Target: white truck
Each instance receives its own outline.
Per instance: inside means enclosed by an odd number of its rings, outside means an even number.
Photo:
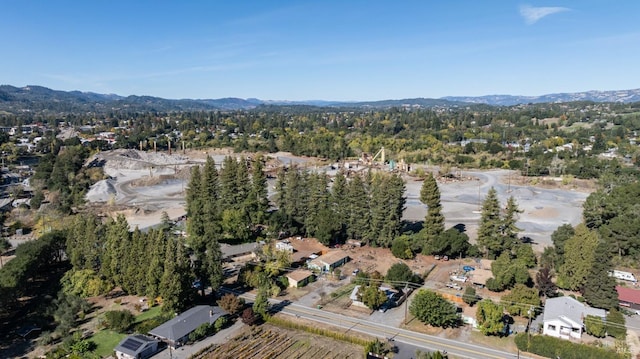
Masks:
[[[622,271],[614,270],[609,272],[609,275],[617,279],[633,282],[638,282],[633,274],[633,273]]]

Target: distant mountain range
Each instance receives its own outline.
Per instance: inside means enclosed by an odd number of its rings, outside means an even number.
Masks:
[[[60,91],[38,86],[15,87],[8,85],[0,85],[0,112],[16,113],[47,113],[51,114],[74,113],[104,113],[114,111],[157,111],[162,112],[181,111],[253,109],[259,106],[303,106],[353,108],[383,108],[409,106],[422,108],[467,106],[475,104],[498,106],[508,106],[532,103],[552,103],[582,101],[605,102],[633,102],[640,101],[640,89],[612,91],[593,91],[577,93],[564,93],[535,96],[492,95],[476,97],[449,96],[438,99],[420,98],[363,102],[315,101],[274,101],[254,99],[229,98],[213,99],[167,99],[149,96],[129,96],[125,97],[113,94],[103,94],[75,91]]]
[[[538,96],[523,96],[501,95],[491,95],[475,97],[453,96],[444,97],[441,99],[458,102],[506,106],[510,106],[519,104],[538,103],[558,103],[582,101],[601,102],[622,102],[624,103],[640,101],[640,89],[633,89],[631,90],[599,91],[592,91],[573,93],[563,93],[549,94]]]

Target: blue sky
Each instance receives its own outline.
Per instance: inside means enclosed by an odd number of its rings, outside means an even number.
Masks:
[[[371,100],[493,94],[538,95],[549,93],[640,88],[640,1],[583,0],[579,1],[427,1],[326,0],[310,1],[150,1],[90,0],[64,1],[0,0],[0,83],[17,86],[40,85],[55,89],[158,96],[168,98],[209,98],[234,97],[279,100]]]

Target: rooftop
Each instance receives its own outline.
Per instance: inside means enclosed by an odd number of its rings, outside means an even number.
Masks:
[[[125,338],[113,349],[116,351],[127,354],[134,357],[138,357],[136,355],[145,349],[145,344],[149,343],[158,342],[154,339],[143,335],[137,334]]]
[[[576,323],[583,323],[586,316],[591,315],[603,318],[607,315],[604,310],[590,307],[568,296],[562,296],[564,297],[551,298],[546,300],[544,308],[543,321],[566,318]]]
[[[619,301],[624,302],[636,304],[640,304],[640,290],[636,290],[631,288],[620,286],[616,286],[616,290],[618,293]]]
[[[214,322],[217,318],[227,314],[224,310],[217,306],[199,305],[188,310],[155,328],[148,332],[149,334],[159,338],[166,339],[174,342],[187,335],[201,325],[201,324]]]
[[[340,250],[335,250],[337,251],[332,251],[325,254],[317,258],[315,261],[322,261],[322,262],[330,265],[339,261],[349,256],[347,254]]]
[[[297,269],[286,275],[286,277],[287,277],[297,282],[301,281],[310,276],[314,274],[311,271],[302,269]]]

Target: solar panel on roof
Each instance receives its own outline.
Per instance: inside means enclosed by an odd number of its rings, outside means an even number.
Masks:
[[[143,345],[143,342],[136,340],[132,338],[127,339],[122,345],[123,348],[135,351]]]

